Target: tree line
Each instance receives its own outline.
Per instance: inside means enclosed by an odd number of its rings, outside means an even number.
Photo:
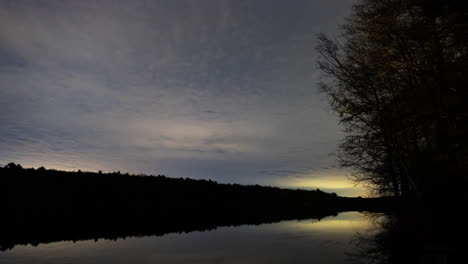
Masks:
[[[17,164],[11,163],[0,169],[0,200],[2,204],[2,223],[0,227],[0,250],[10,249],[17,244],[37,243],[54,241],[120,237],[142,235],[160,235],[172,232],[185,232],[215,228],[219,226],[247,224],[256,224],[291,219],[320,218],[350,210],[378,210],[385,201],[359,198],[345,198],[318,190],[297,190],[255,185],[221,184],[211,180],[197,180],[185,178],[170,178],[162,175],[154,176],[112,172],[61,171],[43,168],[25,168]]]

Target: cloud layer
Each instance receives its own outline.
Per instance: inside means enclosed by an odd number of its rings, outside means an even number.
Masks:
[[[285,180],[300,175],[309,179],[318,179],[324,175],[345,182],[344,172],[329,174],[329,170],[337,171],[335,161],[329,154],[335,151],[341,134],[336,118],[328,111],[328,106],[316,89],[317,75],[314,59],[315,34],[321,32],[336,33],[337,26],[349,12],[351,1],[221,1],[15,1],[0,1],[0,163],[15,161],[27,166],[46,166],[60,169],[115,170],[154,174],[162,173],[174,177],[208,178],[222,182],[292,186]]]

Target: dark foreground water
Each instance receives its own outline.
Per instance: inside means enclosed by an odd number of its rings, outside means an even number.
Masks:
[[[246,225],[235,227],[222,227],[209,231],[199,231],[187,233],[174,233],[161,236],[137,237],[114,240],[98,239],[73,242],[67,241],[41,244],[37,246],[27,245],[17,245],[12,249],[0,252],[0,263],[46,263],[50,264],[59,263],[167,263],[349,263],[350,259],[349,255],[359,251],[355,242],[357,234],[372,232],[371,216],[356,212],[345,212],[335,217],[331,216],[320,220],[293,220],[270,224],[252,225]]]

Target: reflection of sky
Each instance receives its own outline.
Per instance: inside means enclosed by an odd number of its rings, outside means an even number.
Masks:
[[[337,217],[328,217],[319,221],[315,220],[287,221],[274,224],[266,224],[258,226],[225,227],[209,232],[194,232],[186,234],[171,234],[160,237],[147,237],[113,241],[105,240],[94,241],[64,242],[40,245],[36,247],[28,246],[18,246],[8,252],[0,252],[0,262],[15,264],[20,263],[71,263],[217,263],[344,263],[346,257],[345,252],[352,252],[354,248],[350,241],[357,232],[366,232],[370,225],[362,214],[353,212],[339,214]]]
[[[333,232],[337,232],[341,233],[345,232],[349,233],[353,233],[371,228],[372,226],[370,222],[366,220],[364,216],[360,213],[354,212],[348,212],[346,213],[342,213],[335,217],[328,217],[319,221],[311,220],[306,220],[289,223],[290,227],[293,229],[312,231],[324,233]]]
[[[337,33],[337,25],[349,11],[352,0],[292,1],[275,0],[137,1],[37,1],[5,0],[0,2],[0,165],[14,161],[28,167],[43,166],[71,170],[129,171],[134,173],[163,174],[174,177],[208,178],[222,182],[257,183],[286,186],[297,185],[324,185],[317,179],[337,169],[334,159],[328,155],[336,149],[341,133],[335,117],[330,113],[323,97],[317,94],[317,75],[314,53],[315,34],[321,31],[332,34]],[[355,192],[350,184],[335,189],[339,194]],[[284,181],[298,175],[305,181]],[[342,171],[337,177],[344,179]]]

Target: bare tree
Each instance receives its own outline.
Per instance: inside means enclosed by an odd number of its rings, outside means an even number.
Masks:
[[[320,56],[317,64],[323,73],[320,90],[327,95],[332,107],[338,114],[347,134],[340,146],[339,160],[343,166],[354,168],[354,180],[370,183],[379,194],[402,196],[420,196],[434,193],[436,189],[447,188],[455,182],[466,182],[468,154],[467,140],[468,108],[464,102],[467,98],[468,50],[468,11],[459,1],[379,0],[363,0],[353,7],[354,12],[343,29],[343,33],[338,40],[332,40],[324,35],[319,35],[317,50]]]

